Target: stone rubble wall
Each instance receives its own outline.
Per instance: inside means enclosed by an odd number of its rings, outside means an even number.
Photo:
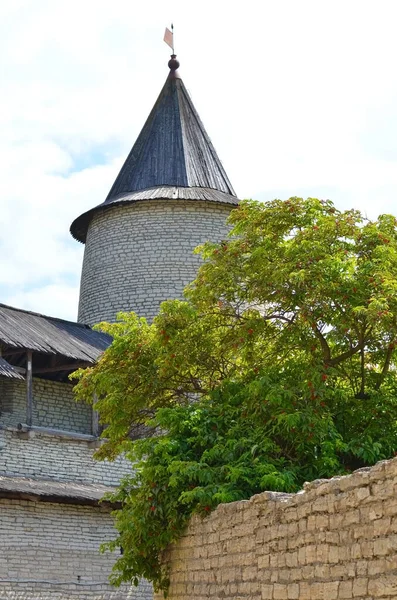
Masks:
[[[304,490],[293,495],[267,492],[254,496],[250,500],[221,505],[207,518],[194,517],[183,537],[166,552],[164,560],[170,568],[171,582],[169,600],[239,599],[262,600],[340,600],[344,599],[367,600],[387,600],[397,597],[397,459],[381,462],[369,469],[359,470],[348,476],[316,481],[304,486]],[[157,600],[164,596],[158,593]]]
[[[173,200],[144,201],[111,207],[94,215],[89,227],[85,249],[81,279],[78,321],[92,325],[101,321],[115,322],[117,313],[134,311],[150,320],[156,315],[161,302],[168,299],[181,298],[183,290],[195,277],[201,261],[200,256],[193,254],[194,248],[208,240],[217,242],[227,237],[228,228],[226,221],[232,207],[212,202]]]
[[[143,580],[138,588],[126,586],[119,588],[112,588],[107,580],[117,553],[99,553],[100,543],[115,539],[113,520],[108,509],[101,507],[56,504],[23,500],[0,499],[0,599],[8,600],[152,600],[152,586]]]

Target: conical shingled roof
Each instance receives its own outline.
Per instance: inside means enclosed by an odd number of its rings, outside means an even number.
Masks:
[[[177,71],[179,64],[174,55],[169,62],[170,73],[150,114],[140,134],[104,202],[77,218],[71,225],[71,234],[81,242],[85,242],[89,223],[95,212],[105,209],[111,204],[156,199],[206,200],[236,205],[238,201],[231,184],[201,121],[188,93]]]

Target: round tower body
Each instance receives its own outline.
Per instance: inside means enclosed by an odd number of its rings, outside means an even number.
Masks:
[[[82,271],[78,321],[92,325],[101,321],[115,322],[118,311],[135,311],[138,315],[152,319],[158,312],[160,303],[167,299],[182,298],[185,286],[195,278],[201,259],[193,250],[207,240],[218,242],[226,238],[229,228],[225,221],[233,207],[227,204],[195,200],[194,201],[162,199],[114,205],[94,214],[88,229]]]

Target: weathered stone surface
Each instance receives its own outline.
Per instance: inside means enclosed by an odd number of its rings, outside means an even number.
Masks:
[[[143,600],[150,600],[152,596],[151,586],[144,582],[136,589],[125,586],[118,590],[109,585],[107,578],[116,557],[113,553],[99,554],[100,543],[114,538],[113,520],[108,510],[102,507],[64,505],[24,500],[0,499],[0,598],[7,600],[48,600],[52,599],[105,600],[123,600],[127,598]]]
[[[387,600],[397,597],[397,503],[393,496],[397,465],[397,458],[345,477],[306,484],[304,491],[294,495],[264,493],[255,496],[248,501],[221,506],[205,519],[194,517],[184,537],[175,545],[169,548],[166,556],[171,575],[170,600],[200,600],[205,597],[233,600],[238,597],[266,600]],[[192,587],[194,573],[199,573],[200,581],[212,581],[211,594],[197,596]],[[197,566],[192,559],[192,547],[201,554],[209,548],[212,552],[212,561]],[[211,543],[211,536],[221,535],[224,543]]]
[[[157,314],[160,303],[166,299],[181,298],[184,287],[195,278],[201,258],[193,253],[194,248],[208,240],[216,242],[226,238],[228,229],[226,219],[232,207],[212,202],[173,200],[167,199],[114,206],[95,215],[90,223],[84,255],[80,292],[79,322],[93,324],[102,321],[115,322],[117,312],[134,310],[141,316],[152,318]]]

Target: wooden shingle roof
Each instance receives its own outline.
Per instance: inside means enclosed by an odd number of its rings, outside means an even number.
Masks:
[[[18,379],[23,380],[24,378],[12,365],[7,362],[4,358],[0,357],[0,376],[14,379]]]
[[[81,324],[39,314],[0,304],[0,344],[5,348],[28,350],[45,354],[61,355],[69,359],[90,363],[94,363],[105,349],[110,345],[112,338],[106,334],[92,330],[88,325]]]
[[[79,217],[72,223],[71,230],[72,235],[81,242],[85,242],[89,223],[94,213],[116,203],[131,202],[161,198],[166,199],[205,200],[236,205],[238,200],[232,186],[177,70],[179,64],[175,59],[170,61],[170,73],[161,92],[142,130],[104,202]]]
[[[115,489],[101,484],[84,483],[68,481],[49,480],[37,479],[2,474],[0,477],[0,497],[47,501],[55,503],[82,504],[97,505],[106,493],[115,491]]]

